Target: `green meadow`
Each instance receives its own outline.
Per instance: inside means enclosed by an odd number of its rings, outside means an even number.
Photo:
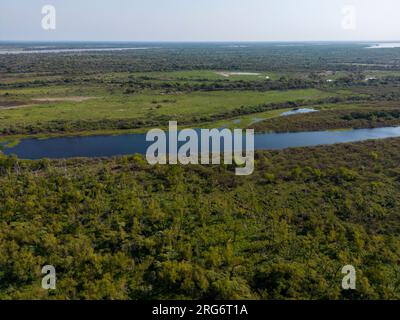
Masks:
[[[178,93],[167,94],[160,92],[150,91],[137,94],[124,95],[119,93],[115,94],[109,93],[98,88],[52,87],[51,89],[36,88],[7,90],[8,93],[26,103],[26,106],[22,105],[11,109],[0,109],[0,128],[12,124],[30,124],[58,120],[68,120],[72,121],[83,120],[124,119],[156,118],[162,116],[167,117],[172,120],[183,120],[187,117],[192,117],[219,114],[245,106],[254,106],[262,104],[279,103],[301,100],[312,100],[335,96],[335,93],[314,89],[279,91],[262,92],[254,91],[225,91]],[[85,101],[72,101],[68,99],[75,99]],[[43,99],[50,99],[44,102]]]

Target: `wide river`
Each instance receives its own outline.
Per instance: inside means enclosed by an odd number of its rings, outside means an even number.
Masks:
[[[2,152],[7,155],[14,154],[23,159],[35,159],[48,158],[55,159],[60,158],[83,157],[108,157],[120,155],[139,154],[145,154],[147,149],[152,143],[146,141],[146,134],[126,134],[124,135],[92,136],[84,137],[60,137],[45,139],[22,139],[19,144],[11,148],[7,148],[4,142]],[[258,150],[274,150],[297,147],[302,147],[324,145],[362,141],[373,139],[381,139],[395,137],[400,137],[400,127],[388,127],[386,128],[363,129],[340,131],[301,132],[295,133],[264,133],[255,135],[255,148]]]

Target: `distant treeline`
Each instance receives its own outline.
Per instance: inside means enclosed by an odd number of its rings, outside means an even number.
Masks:
[[[243,90],[248,91],[252,90],[259,91],[282,90],[316,88],[347,88],[360,87],[371,88],[385,86],[391,86],[395,87],[400,86],[400,77],[388,76],[377,79],[366,81],[364,76],[355,76],[351,74],[346,76],[340,77],[331,82],[327,82],[326,78],[314,77],[310,74],[301,78],[297,77],[282,77],[276,80],[243,80],[233,81],[227,80],[191,79],[182,78],[168,81],[163,81],[159,79],[145,76],[129,76],[127,80],[117,79],[105,79],[94,76],[81,76],[47,80],[39,79],[14,83],[0,83],[0,89],[11,89],[34,88],[53,86],[63,86],[68,85],[72,86],[93,85],[100,86],[114,92],[119,90],[125,94],[133,94],[142,92],[144,90],[158,90],[166,93],[181,92],[212,91],[234,91]]]
[[[398,59],[398,49],[372,50],[367,50],[363,44],[337,44],[315,45],[310,44],[281,46],[277,44],[250,44],[246,47],[238,48],[227,47],[222,44],[157,44],[158,49],[114,52],[95,52],[80,54],[36,54],[14,55],[0,55],[0,73],[49,73],[53,75],[76,74],[107,72],[139,72],[189,70],[219,70],[242,71],[295,71],[306,72],[332,70],[358,72],[366,70],[400,70],[400,63]]]

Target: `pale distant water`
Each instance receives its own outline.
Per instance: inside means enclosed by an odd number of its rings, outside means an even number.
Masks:
[[[375,44],[366,48],[370,49],[374,49],[389,48],[400,48],[400,43],[377,43],[379,44]]]
[[[299,114],[304,114],[309,113],[318,112],[317,110],[310,108],[302,108],[294,110],[293,110],[286,112],[282,113],[281,116],[289,116]]]
[[[246,45],[231,45],[227,46],[223,46],[226,48],[247,48],[250,46]]]
[[[147,47],[137,47],[135,48],[84,48],[62,49],[58,49],[60,48],[54,49],[42,49],[38,50],[39,48],[31,50],[4,50],[0,49],[0,54],[37,54],[60,53],[73,53],[92,52],[113,51],[117,51],[140,50],[144,50],[157,49],[154,47],[155,48]]]
[[[3,151],[6,155],[10,155],[14,154],[23,159],[32,159],[51,158],[56,159],[78,157],[109,157],[121,155],[142,154],[146,154],[147,149],[152,143],[146,141],[146,134],[126,134],[117,136],[110,135],[81,137],[64,137],[52,138],[44,140],[36,139],[23,139],[17,146],[9,148],[5,147]],[[383,139],[387,138],[400,137],[400,127],[389,127],[385,128],[365,129],[342,131],[299,132],[295,133],[267,133],[255,134],[255,150],[276,150],[289,148],[314,146],[363,141],[373,139]],[[183,144],[179,142],[179,147]]]

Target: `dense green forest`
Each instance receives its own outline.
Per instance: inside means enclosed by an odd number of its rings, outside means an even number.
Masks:
[[[56,54],[0,55],[0,72],[8,73],[21,72],[48,72],[52,74],[76,74],[100,72],[137,72],[217,69],[221,70],[264,71],[309,71],[313,72],[330,70],[355,72],[365,70],[399,70],[400,64],[396,54],[397,49],[375,50],[364,50],[370,44],[364,43],[291,43],[243,43],[239,48],[236,44],[224,43],[130,43],[108,44],[107,47],[123,48],[136,47],[152,48],[154,50],[144,50],[113,52],[94,52],[82,55],[68,54],[54,55]],[[83,48],[83,43],[52,43],[52,49],[60,49]],[[22,46],[24,50],[34,49],[38,50],[39,43],[18,44],[18,48]],[[89,43],[87,47],[104,47],[104,43]],[[14,49],[15,44],[1,43],[2,47]],[[50,45],[46,42],[43,46]]]
[[[256,153],[256,173],[249,177],[236,177],[231,166],[151,166],[140,156],[105,159],[86,159],[26,161],[3,156],[0,161],[0,299],[177,299],[239,299],[400,299],[400,235],[399,223],[400,201],[399,138],[363,143]],[[357,291],[341,291],[341,267],[353,264],[358,272]],[[46,264],[55,265],[57,272],[57,291],[41,290],[41,267]]]

